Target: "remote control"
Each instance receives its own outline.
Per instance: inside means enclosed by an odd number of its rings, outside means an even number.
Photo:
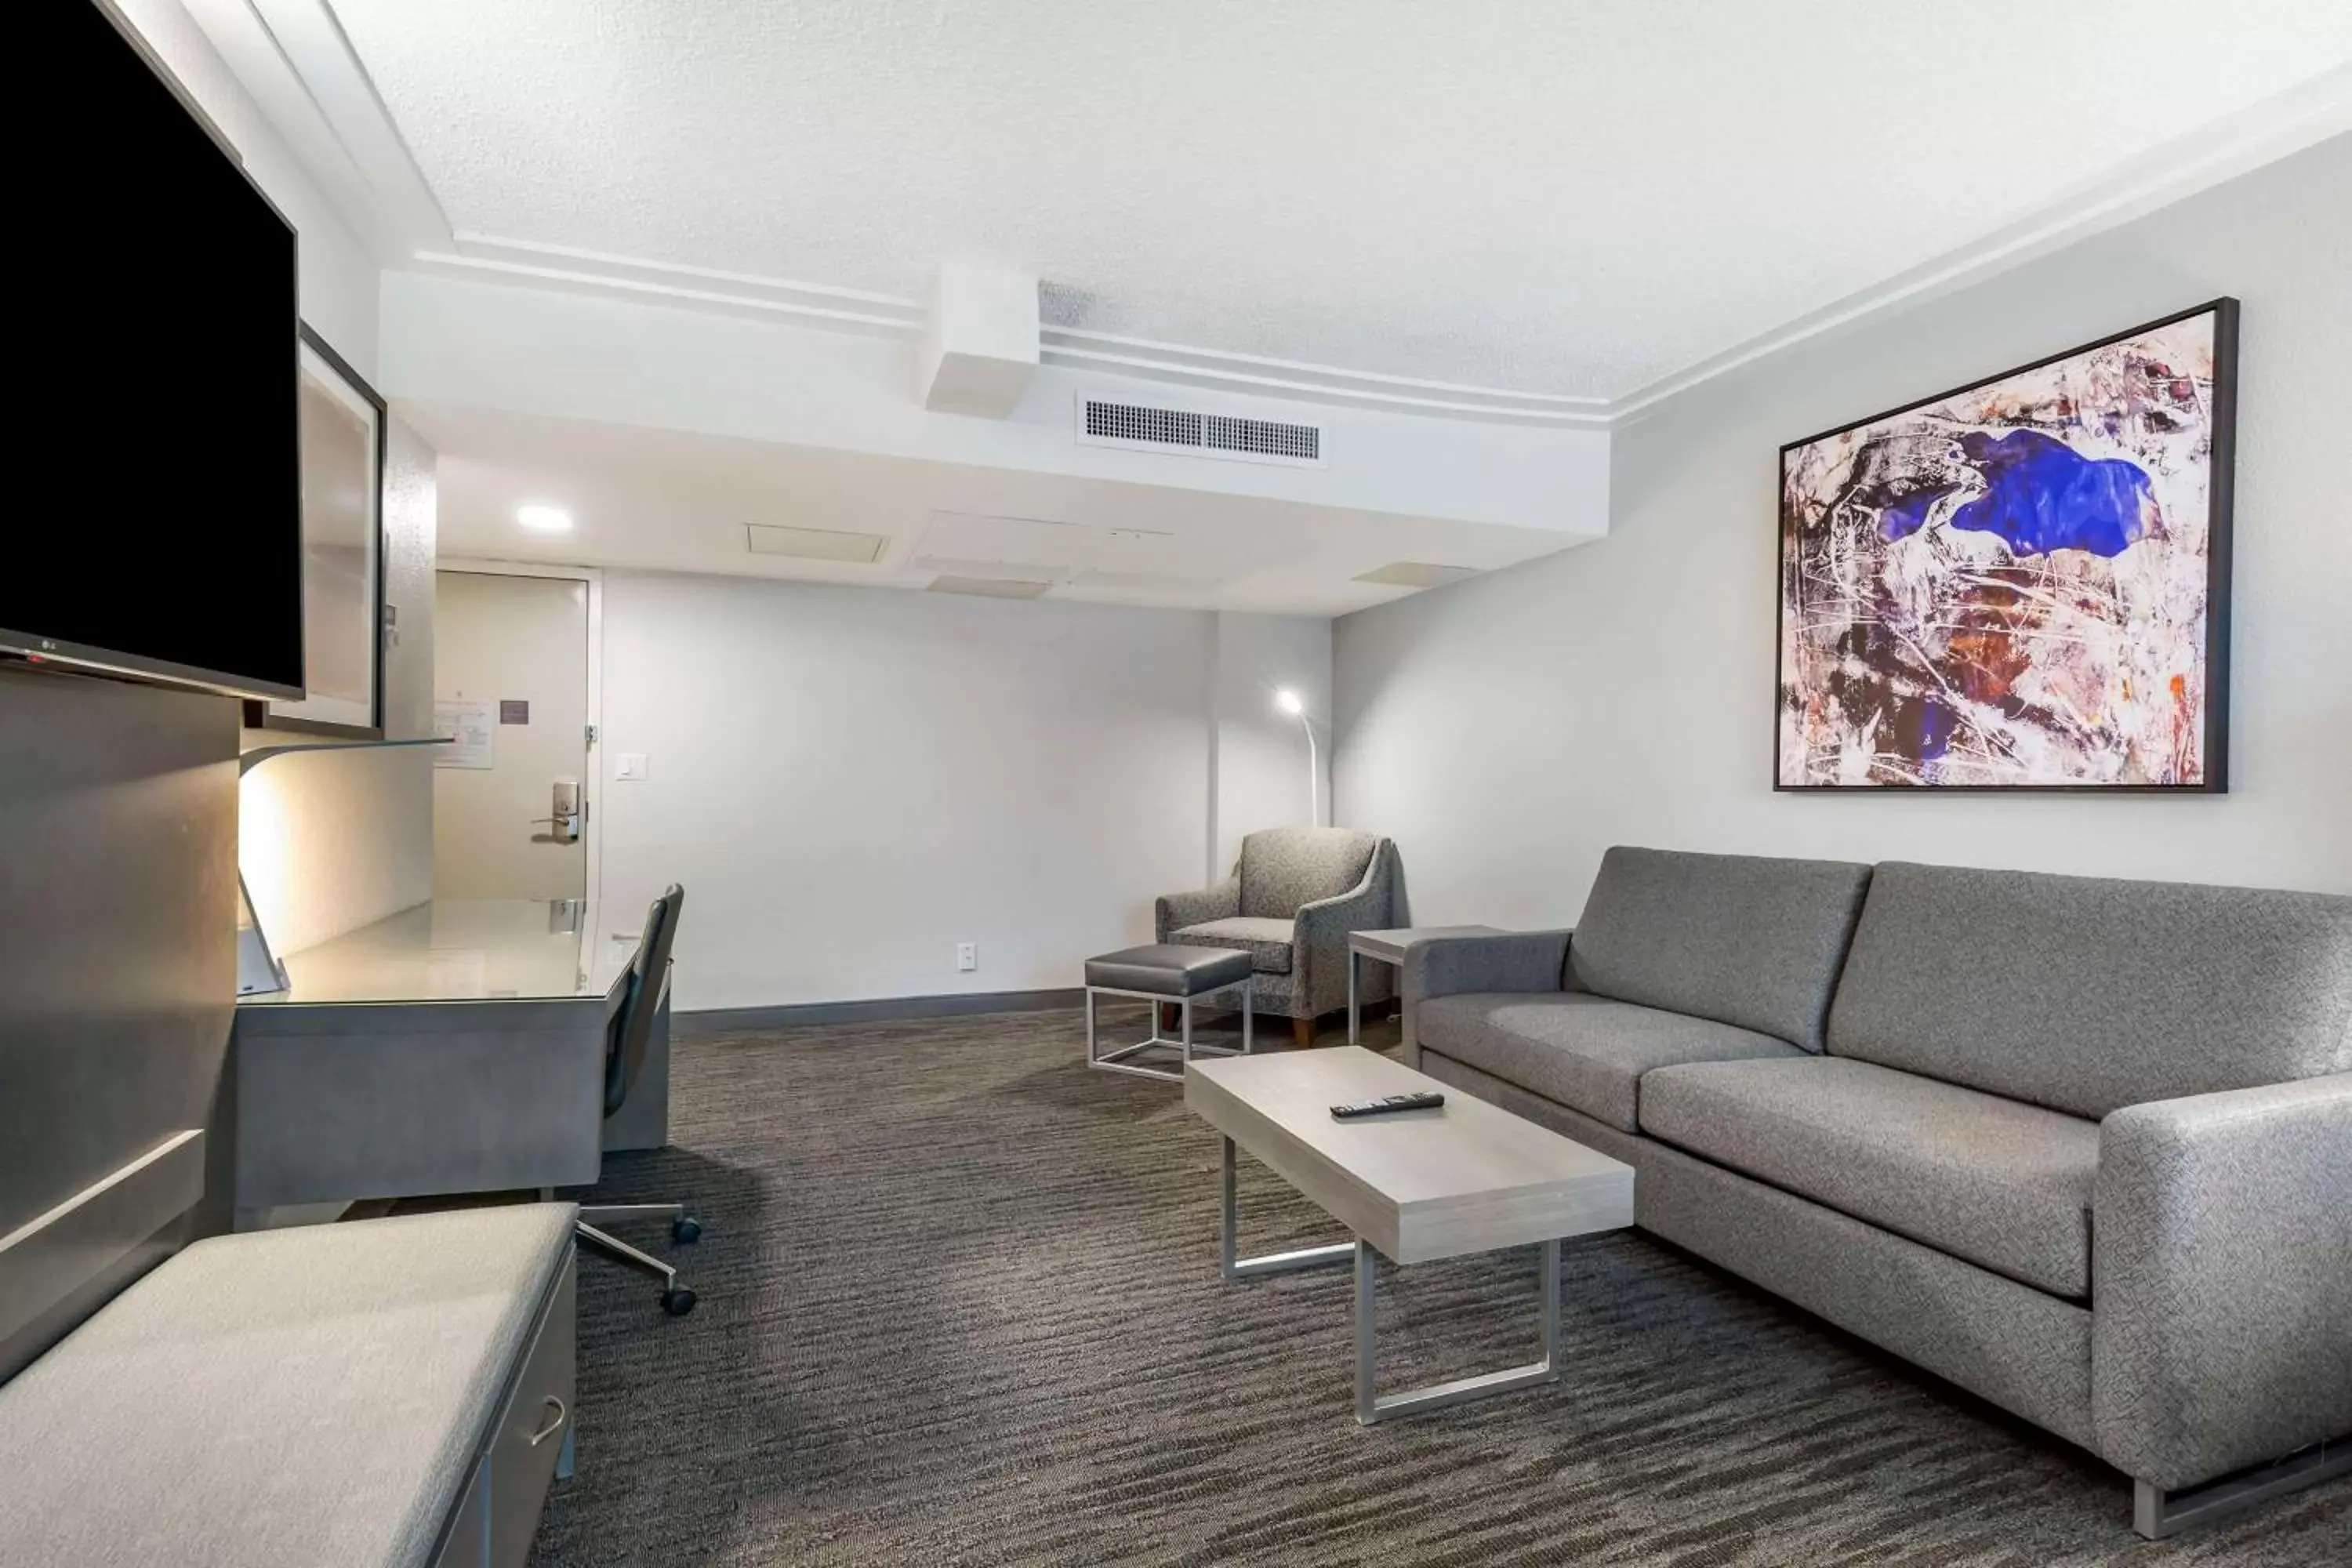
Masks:
[[[1330,1106],[1330,1113],[1335,1119],[1347,1120],[1382,1115],[1393,1112],[1443,1107],[1445,1096],[1433,1090],[1402,1094]]]

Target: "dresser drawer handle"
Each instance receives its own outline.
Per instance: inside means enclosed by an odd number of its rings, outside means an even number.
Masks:
[[[529,1437],[529,1445],[535,1447],[562,1428],[567,1414],[564,1402],[559,1397],[548,1394],[542,1403],[553,1410],[553,1418]]]

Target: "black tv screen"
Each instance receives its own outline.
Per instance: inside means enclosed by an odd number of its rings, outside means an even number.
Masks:
[[[51,1],[19,14],[20,59],[61,118],[14,159],[15,208],[39,236],[40,272],[11,331],[11,377],[20,398],[13,494],[0,532],[0,650],[249,695],[299,698],[304,685],[297,351],[296,234],[116,26],[89,0]]]

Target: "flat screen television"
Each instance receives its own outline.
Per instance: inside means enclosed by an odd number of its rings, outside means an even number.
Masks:
[[[13,206],[37,235],[38,275],[11,328],[10,378],[16,390],[8,503],[0,520],[0,650],[37,659],[257,697],[300,698],[304,686],[296,233],[106,11],[89,0],[51,1],[14,18],[43,100],[58,107],[50,132],[13,159]]]

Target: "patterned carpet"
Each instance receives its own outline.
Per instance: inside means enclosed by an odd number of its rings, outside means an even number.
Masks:
[[[603,1199],[688,1197],[709,1228],[684,1258],[702,1303],[688,1320],[664,1318],[647,1279],[583,1254],[578,1476],[555,1489],[534,1561],[544,1568],[631,1564],[1773,1564],[2344,1563],[2352,1561],[2352,1482],[2304,1493],[2231,1527],[2152,1545],[2128,1531],[2128,1484],[2104,1466],[1687,1257],[1631,1232],[1571,1246],[1564,1264],[1565,1380],[1555,1387],[1361,1429],[1352,1418],[1349,1274],[1324,1270],[1223,1287],[1215,1269],[1217,1142],[1170,1087],[1085,1070],[1076,1014],[1059,1012],[722,1036],[679,1044],[670,1151],[609,1162]],[[1382,1385],[1433,1381],[1528,1360],[1535,1351],[1532,1253],[1385,1270],[1381,1279]],[[1264,1170],[1244,1160],[1244,1247],[1254,1251],[1336,1238],[1328,1224]]]

